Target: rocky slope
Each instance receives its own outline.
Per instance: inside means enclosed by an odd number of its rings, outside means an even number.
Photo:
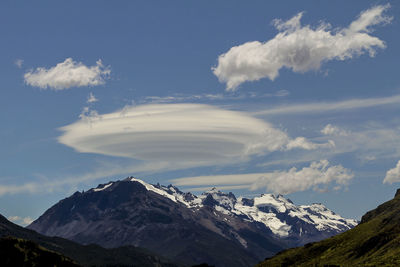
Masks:
[[[356,225],[355,220],[346,220],[319,204],[307,206],[297,206],[283,196],[265,195],[254,199],[236,198],[232,193],[226,194],[214,189],[199,196],[182,192],[174,186],[151,185],[133,177],[124,180],[103,184],[84,193],[77,192],[72,196],[61,201],[48,210],[28,227],[46,235],[64,237],[84,244],[95,243],[107,247],[117,247],[123,245],[133,245],[147,248],[171,259],[187,264],[197,264],[203,262],[220,266],[250,266],[266,256],[271,256],[284,248],[317,240],[345,231]]]
[[[286,250],[274,257],[266,260],[258,265],[259,267],[268,266],[400,266],[400,188],[396,193],[395,198],[381,205],[363,216],[360,224],[353,229],[341,234],[319,242],[307,244],[303,247]]]

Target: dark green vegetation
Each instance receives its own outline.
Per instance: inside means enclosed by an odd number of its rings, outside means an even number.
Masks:
[[[21,260],[28,262],[28,264],[7,264],[6,257],[1,256],[0,261],[0,266],[77,266],[66,258],[67,257],[71,259],[80,265],[87,266],[131,266],[144,267],[148,266],[155,267],[173,267],[178,265],[173,264],[166,260],[152,254],[146,250],[131,246],[127,246],[113,249],[106,249],[97,245],[81,245],[71,241],[61,238],[44,236],[34,231],[23,228],[8,221],[7,219],[0,215],[0,237],[13,236],[19,239],[9,239],[12,244],[15,241],[20,250],[20,255],[17,250],[15,256],[21,256]],[[53,265],[34,264],[37,262],[43,263],[43,256],[50,257],[47,263],[54,259]],[[7,239],[4,239],[4,246],[8,247],[10,243],[7,243]],[[3,246],[0,250],[3,253]],[[13,257],[12,260],[19,260]],[[13,251],[11,246],[9,251]],[[24,259],[21,255],[26,255]],[[64,262],[59,265],[58,262]],[[65,255],[65,257],[59,254]]]
[[[258,267],[267,266],[400,266],[400,188],[396,193],[395,198],[381,205],[377,208],[367,213],[363,216],[360,224],[354,228],[344,233],[319,242],[307,244],[303,247],[285,250],[274,257],[266,260],[258,265]]]
[[[79,266],[70,259],[62,255],[48,250],[42,247],[31,241],[10,237],[0,238],[0,262],[1,266],[41,266],[45,267],[48,266],[71,267]]]

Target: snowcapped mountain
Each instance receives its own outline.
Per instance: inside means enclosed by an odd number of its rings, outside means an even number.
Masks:
[[[217,211],[226,215],[231,216],[239,217],[244,220],[262,223],[275,235],[280,238],[289,238],[293,240],[298,239],[293,245],[301,245],[312,241],[316,241],[342,232],[350,229],[354,227],[358,224],[356,220],[344,218],[325,207],[323,204],[317,203],[310,205],[303,205],[297,206],[290,200],[281,195],[265,194],[252,199],[241,197],[236,198],[234,194],[221,192],[215,188],[205,192],[201,195],[197,196],[191,193],[185,193],[173,186],[152,185],[130,176],[130,181],[135,181],[144,185],[146,189],[152,191],[168,198],[178,203],[182,203],[189,208],[196,209],[200,208],[206,205],[212,207]],[[107,188],[110,184],[106,184],[103,189]]]
[[[152,185],[133,177],[129,177],[124,180],[102,184],[85,192],[78,192],[54,205],[28,227],[46,235],[64,237],[83,244],[95,243],[105,247],[116,247],[127,245],[144,247],[161,255],[185,264],[198,264],[204,262],[218,266],[250,266],[265,258],[285,248],[319,240],[342,232],[355,226],[358,222],[342,218],[319,203],[308,206],[297,206],[281,195],[266,194],[252,199],[240,197],[236,198],[234,194],[221,192],[214,188],[198,196],[184,192],[173,186]]]
[[[203,199],[212,197],[216,202],[214,208],[218,211],[231,216],[238,216],[246,220],[262,223],[276,236],[282,239],[287,239],[291,240],[291,245],[299,245],[318,240],[331,236],[350,229],[357,225],[356,220],[342,218],[341,216],[336,214],[321,204],[304,205],[298,206],[293,203],[290,199],[287,199],[281,195],[265,194],[252,199],[241,197],[237,198],[232,194],[226,194],[215,189],[204,193],[199,197]]]

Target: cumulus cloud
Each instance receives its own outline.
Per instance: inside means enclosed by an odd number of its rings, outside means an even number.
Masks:
[[[48,69],[40,67],[35,70],[32,70],[24,74],[24,79],[26,84],[44,89],[50,88],[57,91],[74,87],[95,86],[103,84],[110,73],[110,68],[103,65],[101,60],[98,60],[94,66],[87,66],[80,62],[75,62],[72,58],[68,58],[63,62],[59,63],[55,66]]]
[[[18,224],[22,226],[26,226],[32,223],[33,221],[34,220],[30,217],[11,216],[7,217],[8,220],[14,223]]]
[[[302,12],[287,21],[274,20],[273,24],[279,32],[274,38],[266,42],[252,41],[233,47],[227,52],[219,56],[217,66],[211,69],[221,82],[226,83],[228,91],[234,91],[241,84],[247,81],[256,81],[266,77],[273,81],[279,74],[279,70],[284,67],[290,69],[295,72],[302,73],[312,70],[318,70],[323,62],[334,60],[346,60],[367,53],[373,58],[377,48],[385,48],[385,42],[370,34],[374,25],[389,23],[392,18],[382,14],[388,9],[389,5],[378,5],[361,13],[348,27],[331,31],[329,24],[322,24],[314,28],[308,25],[301,25]]]
[[[329,124],[327,124],[321,131],[322,134],[327,135],[347,136],[349,135],[349,132],[346,131],[336,126]]]
[[[92,113],[87,109],[78,121],[61,128],[63,134],[58,138],[59,142],[73,148],[78,152],[95,153],[113,156],[126,157],[149,162],[167,162],[172,163],[185,162],[187,166],[195,166],[214,165],[248,160],[251,155],[260,155],[276,151],[290,149],[295,146],[288,146],[292,140],[285,132],[275,128],[269,123],[251,116],[243,112],[226,110],[209,105],[199,104],[151,104],[153,105],[129,106],[116,112],[105,114]]]
[[[391,169],[386,172],[386,175],[383,181],[383,183],[387,183],[391,184],[396,182],[400,182],[400,159],[395,167]]]
[[[312,162],[309,167],[305,167],[299,170],[293,167],[289,171],[277,172],[272,176],[265,176],[260,178],[252,185],[252,189],[256,189],[265,187],[268,191],[284,194],[288,194],[300,191],[311,189],[322,192],[320,186],[324,186],[333,182],[336,184],[335,191],[344,186],[348,185],[348,183],[354,176],[349,169],[347,169],[340,165],[330,166],[328,160],[322,160],[317,162]]]
[[[254,173],[227,175],[202,176],[178,178],[170,181],[177,186],[217,186],[218,188],[226,186],[233,188],[248,188],[252,190],[256,190],[262,188],[266,188],[266,191],[275,193],[288,194],[300,191],[304,191],[310,189],[321,192],[326,190],[330,183],[335,183],[334,190],[337,190],[347,185],[354,176],[350,170],[340,165],[331,166],[327,160],[312,162],[310,165],[299,170],[293,167],[287,171],[280,171],[264,173]]]

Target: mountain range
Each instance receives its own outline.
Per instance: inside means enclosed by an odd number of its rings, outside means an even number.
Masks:
[[[180,264],[191,265],[205,262],[219,267],[227,266],[238,267],[254,265],[262,259],[272,256],[283,249],[321,240],[350,229],[357,225],[357,221],[343,218],[320,204],[304,205],[298,206],[281,195],[266,194],[253,198],[236,197],[233,193],[223,193],[214,188],[198,196],[184,192],[173,186],[152,185],[133,177],[129,177],[123,180],[102,184],[85,192],[78,192],[54,205],[28,227],[44,235],[62,237],[85,245],[93,243],[109,248],[131,245],[145,248]]]
[[[303,247],[289,249],[279,253],[274,257],[267,259],[256,267],[279,266],[400,266],[400,189],[398,189],[394,199],[384,203],[375,209],[368,212],[363,216],[359,225],[352,229],[336,236],[329,238],[319,242],[307,244]]]

